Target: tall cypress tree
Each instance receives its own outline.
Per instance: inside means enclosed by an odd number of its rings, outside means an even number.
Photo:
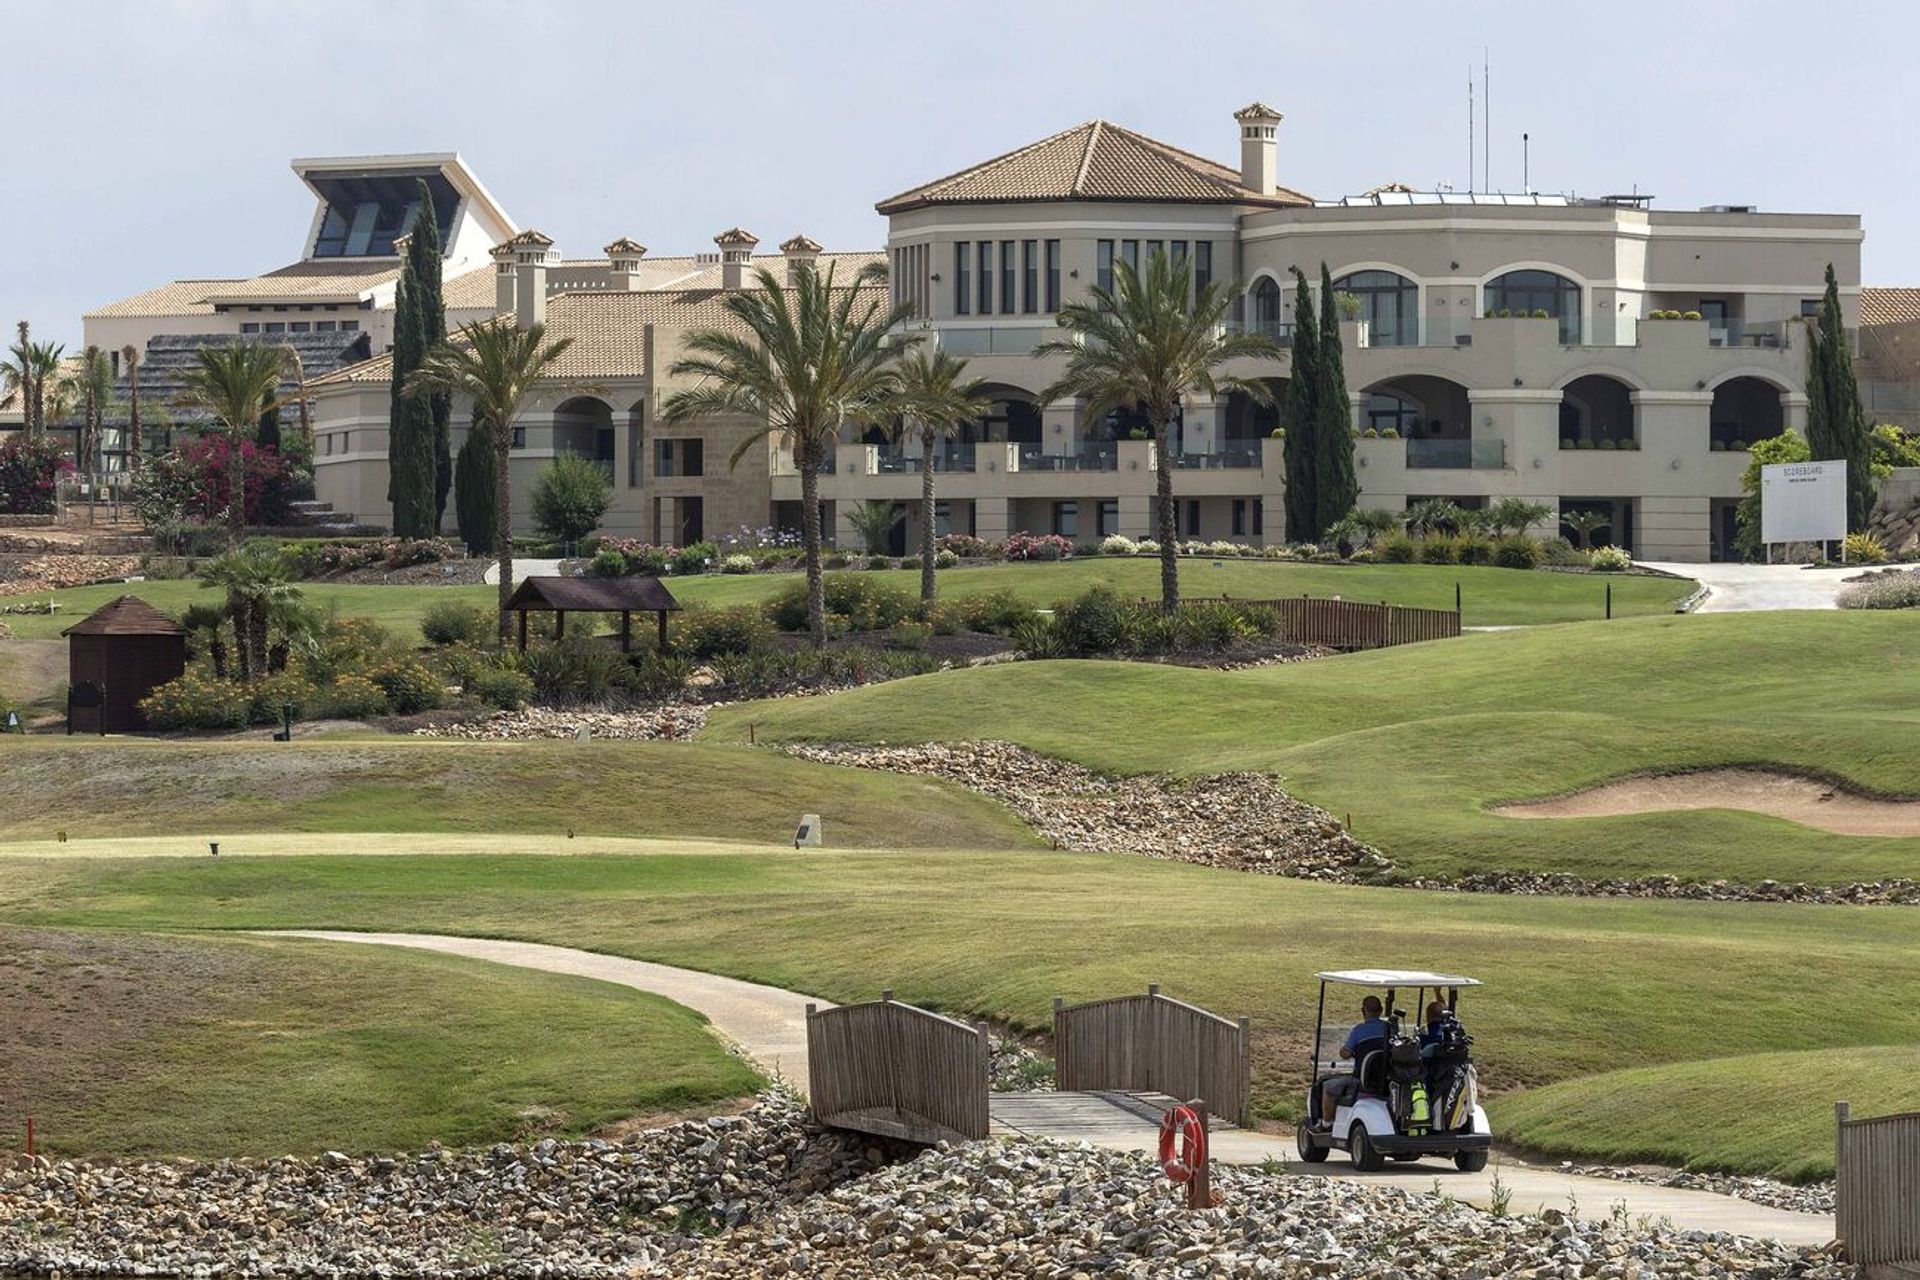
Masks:
[[[1812,460],[1845,460],[1847,464],[1849,531],[1865,531],[1877,495],[1871,468],[1871,441],[1846,338],[1833,265],[1827,264],[1825,294],[1808,353],[1808,395],[1807,440]]]
[[[1319,386],[1320,347],[1310,292],[1304,274],[1296,267],[1291,369],[1284,414],[1285,537],[1290,542],[1308,542],[1317,537],[1315,491],[1315,440],[1320,426],[1316,403]]]
[[[1318,357],[1315,371],[1316,429],[1314,441],[1315,526],[1312,536],[1316,539],[1355,507],[1358,494],[1351,426],[1352,418],[1347,389],[1335,294],[1327,266],[1323,260]]]
[[[430,194],[424,182],[419,185],[420,210],[411,229],[396,297],[390,402],[389,491],[395,535],[402,537],[427,537],[438,533],[447,487],[451,487],[451,458],[442,456],[451,444],[447,438],[446,403],[443,397],[406,397],[404,386],[432,346],[445,337],[444,307],[441,295],[439,236]]]
[[[475,420],[458,454],[455,506],[459,535],[471,554],[486,554],[494,545],[496,538],[496,460],[492,445],[476,411]]]

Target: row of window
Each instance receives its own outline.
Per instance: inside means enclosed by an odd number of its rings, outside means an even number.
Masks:
[[[1212,244],[1207,241],[1167,240],[1103,239],[1096,242],[1096,284],[1101,290],[1110,291],[1113,286],[1115,253],[1137,273],[1142,269],[1142,245],[1145,249],[1145,260],[1151,262],[1154,256],[1165,253],[1176,262],[1186,259],[1192,267],[1195,292],[1205,289],[1212,279]]]
[[[1076,500],[1055,501],[1052,505],[1052,534],[1076,539],[1085,534],[1102,539],[1120,532],[1118,499],[1100,499],[1089,503]],[[1262,536],[1264,522],[1263,499],[1232,499],[1232,536]],[[1201,503],[1199,499],[1176,500],[1176,526],[1183,537],[1199,537],[1201,524]],[[1082,507],[1091,507],[1094,523],[1091,529],[1083,528]]]
[[[357,332],[360,326],[358,320],[322,320],[311,322],[304,321],[284,322],[243,322],[239,331],[244,335],[295,333]]]
[[[1060,301],[1061,271],[1061,240],[1025,240],[955,242],[954,309],[959,316],[977,313],[984,316],[995,313],[997,287],[998,314],[1030,314],[1058,312]]]

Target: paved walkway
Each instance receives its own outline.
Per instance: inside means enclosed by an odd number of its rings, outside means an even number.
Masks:
[[[562,561],[557,559],[529,559],[516,557],[513,564],[513,580],[516,585],[530,576],[560,576]],[[488,585],[499,585],[499,567],[496,561],[489,564],[483,573],[483,582]]]
[[[1630,1217],[1668,1218],[1678,1227],[1772,1237],[1793,1244],[1822,1245],[1834,1237],[1834,1223],[1830,1216],[1782,1212],[1716,1194],[1581,1177],[1509,1162],[1497,1163],[1479,1175],[1462,1174],[1436,1161],[1392,1165],[1377,1175],[1359,1175],[1337,1154],[1322,1166],[1299,1163],[1291,1137],[1230,1128],[1214,1134],[1214,1157],[1231,1163],[1260,1164],[1275,1160],[1294,1173],[1396,1182],[1411,1191],[1431,1192],[1436,1184],[1450,1196],[1488,1206],[1496,1177],[1509,1192],[1514,1213],[1576,1205],[1587,1216],[1603,1215],[1622,1202]],[[832,1006],[792,992],[706,973],[585,951],[539,944],[424,934],[289,930],[269,935],[409,947],[613,982],[660,995],[699,1011],[723,1034],[762,1065],[803,1091],[807,1078],[805,1005]],[[1153,1100],[1126,1094],[995,1094],[991,1107],[996,1131],[1087,1142],[1114,1150],[1152,1152],[1158,1149]]]
[[[1720,563],[1699,564],[1646,562],[1646,567],[1666,571],[1697,580],[1709,589],[1709,595],[1695,612],[1821,609],[1836,608],[1835,598],[1843,579],[1863,571],[1860,566],[1826,569],[1810,569],[1795,565]]]

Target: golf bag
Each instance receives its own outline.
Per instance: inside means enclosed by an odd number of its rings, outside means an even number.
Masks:
[[[1427,1063],[1428,1086],[1437,1128],[1444,1132],[1457,1132],[1467,1127],[1477,1104],[1477,1073],[1470,1056],[1471,1038],[1450,1014],[1441,1024],[1441,1040],[1431,1048]]]
[[[1425,1133],[1431,1126],[1431,1112],[1426,1079],[1426,1070],[1417,1041],[1402,1035],[1394,1038],[1389,1045],[1389,1103],[1398,1131],[1408,1134]]]

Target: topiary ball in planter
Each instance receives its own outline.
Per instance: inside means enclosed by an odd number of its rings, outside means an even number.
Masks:
[[[1563,450],[1571,450],[1576,448],[1577,444],[1576,440],[1572,438],[1561,438],[1559,447]]]
[[[1533,319],[1550,319],[1551,317],[1548,311],[1540,308],[1536,308],[1530,314]]]
[[[1616,442],[1610,439],[1601,439],[1597,445],[1598,449],[1604,451],[1613,451],[1616,447]]]
[[[1579,450],[1592,450],[1594,447],[1594,442],[1587,439],[1580,439],[1575,447]]]
[[[1637,439],[1625,439],[1620,441],[1618,447],[1624,451],[1638,451],[1640,447],[1639,443]]]
[[[1400,439],[1398,430],[1389,426],[1380,432],[1380,438],[1385,439]]]
[[[1710,451],[1723,452],[1727,450],[1727,444],[1723,441],[1715,440],[1710,443]]]

